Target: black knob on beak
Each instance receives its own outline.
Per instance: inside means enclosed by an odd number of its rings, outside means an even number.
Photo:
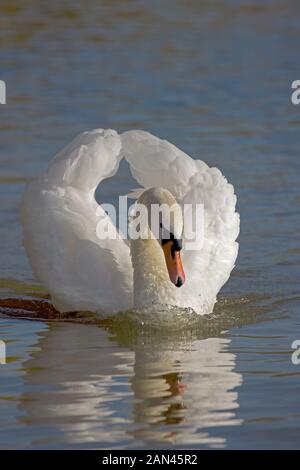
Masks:
[[[184,283],[182,278],[179,276],[177,279],[177,281],[175,285],[177,286],[175,287],[181,287],[183,284]]]
[[[173,241],[174,250],[177,251],[181,251],[182,249],[182,240],[174,238]]]

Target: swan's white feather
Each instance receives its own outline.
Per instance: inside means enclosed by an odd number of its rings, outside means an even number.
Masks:
[[[238,243],[235,241],[239,232],[239,214],[235,212],[236,200],[233,187],[216,168],[208,168],[200,171],[192,177],[189,183],[189,189],[180,203],[185,204],[203,204],[204,208],[203,228],[204,240],[199,249],[183,250],[183,261],[187,274],[190,278],[190,282],[186,284],[186,290],[193,296],[197,291],[198,295],[198,309],[205,311],[212,311],[218,292],[228,279],[234,266],[238,251]]]
[[[115,174],[124,155],[128,162],[133,176],[144,188],[160,186],[171,191],[179,203],[204,203],[204,245],[195,250],[182,253],[187,282],[177,292],[178,305],[194,308],[200,314],[211,312],[218,292],[228,278],[236,260],[238,245],[235,241],[239,231],[239,216],[235,211],[236,199],[233,188],[216,168],[210,168],[202,161],[193,159],[170,143],[143,131],[128,131],[119,136],[115,131],[98,129],[79,135],[54,158],[47,171],[30,183],[24,195],[22,206],[22,222],[24,230],[24,242],[33,271],[50,293],[55,306],[61,311],[74,310],[90,310],[111,313],[133,307],[133,272],[129,247],[120,237],[115,240],[100,240],[95,233],[100,215],[112,224],[101,207],[96,202],[94,196],[95,189],[102,180]]]
[[[95,310],[110,313],[129,308],[132,304],[132,268],[129,248],[122,239],[110,240],[102,240],[97,237],[96,228],[100,216],[109,218],[95,201],[94,192],[99,182],[115,173],[119,167],[121,143],[118,134],[114,131],[104,131],[100,129],[90,132],[85,132],[77,137],[53,159],[47,171],[29,185],[24,195],[22,207],[22,221],[24,229],[24,242],[32,268],[36,276],[51,294],[54,305],[61,311],[80,310]]]
[[[192,175],[197,172],[197,166],[194,160],[182,151],[167,141],[163,140],[144,131],[128,131],[121,134],[122,144],[122,150],[126,159],[129,163],[132,175],[144,188],[157,187],[163,187],[169,190],[178,199],[184,195],[188,187],[188,183]]]
[[[138,200],[141,195],[142,195],[145,190],[144,186],[143,188],[137,188],[130,191],[126,196],[130,199]]]

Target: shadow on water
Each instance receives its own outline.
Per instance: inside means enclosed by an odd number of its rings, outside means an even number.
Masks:
[[[21,412],[20,423],[40,429],[37,436],[33,431],[31,446],[38,448],[66,446],[71,447],[111,448],[116,442],[122,447],[166,446],[226,447],[226,438],[211,430],[216,427],[240,425],[243,421],[235,416],[238,408],[238,391],[243,377],[235,370],[236,356],[230,349],[231,340],[227,336],[227,329],[263,321],[268,308],[256,306],[265,299],[249,298],[230,300],[221,299],[213,315],[202,317],[171,311],[165,313],[162,321],[157,312],[126,312],[106,321],[84,315],[80,318],[57,318],[48,324],[49,328],[41,332],[39,339],[31,356],[23,365],[25,387],[18,406]],[[30,319],[30,313],[22,311],[22,316]],[[78,325],[77,321],[96,324]]]

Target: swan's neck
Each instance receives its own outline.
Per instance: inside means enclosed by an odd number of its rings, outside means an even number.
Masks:
[[[169,277],[163,252],[159,242],[155,239],[147,238],[149,239],[139,239],[131,241],[131,254],[134,272],[134,301],[135,307],[141,307],[146,305],[150,305],[154,303],[165,304],[176,304],[176,293],[177,289],[171,282]]]

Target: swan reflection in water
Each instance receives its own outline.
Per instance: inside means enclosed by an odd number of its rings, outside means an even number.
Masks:
[[[94,325],[60,324],[50,324],[49,329],[42,332],[36,349],[25,365],[25,391],[20,404],[22,411],[21,421],[32,426],[49,426],[55,430],[50,436],[41,431],[40,438],[31,443],[35,447],[76,447],[107,448],[186,445],[205,447],[226,447],[226,440],[212,428],[242,424],[235,416],[238,405],[238,387],[242,384],[241,375],[235,371],[235,355],[229,350],[230,340],[222,333],[224,326],[220,321],[215,327],[214,320],[202,320],[202,327],[177,329],[167,328],[156,329],[151,326],[134,324],[125,318],[109,329],[99,328]]]

